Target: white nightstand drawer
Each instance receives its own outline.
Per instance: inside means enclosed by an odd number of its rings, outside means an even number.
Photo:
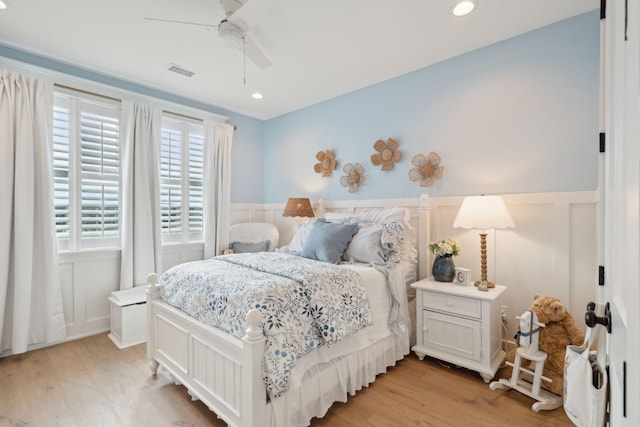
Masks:
[[[426,308],[446,313],[458,314],[458,315],[481,319],[482,315],[482,304],[480,300],[433,292],[423,291],[423,307]]]

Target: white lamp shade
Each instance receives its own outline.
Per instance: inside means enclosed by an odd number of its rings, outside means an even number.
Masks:
[[[484,230],[493,229],[514,228],[515,226],[501,196],[467,196],[463,201],[453,224],[453,228],[476,229]]]

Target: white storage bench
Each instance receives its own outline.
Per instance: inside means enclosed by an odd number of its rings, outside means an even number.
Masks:
[[[146,286],[141,286],[130,289],[113,292],[108,299],[111,303],[111,331],[108,336],[116,345],[119,349],[146,342],[147,326],[146,299]]]

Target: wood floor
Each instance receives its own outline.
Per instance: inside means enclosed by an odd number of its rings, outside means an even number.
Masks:
[[[144,344],[118,351],[105,333],[60,345],[0,359],[0,426],[209,426],[220,427],[227,426],[200,402],[192,402],[184,387],[174,385],[161,375],[151,376],[147,367]],[[375,383],[350,398],[347,404],[336,403],[323,419],[314,419],[311,426],[377,426],[572,426],[562,409],[535,413],[530,408],[532,400],[512,390],[491,391],[478,374],[457,367],[446,367],[431,358],[420,362],[412,353],[385,374],[380,375]]]

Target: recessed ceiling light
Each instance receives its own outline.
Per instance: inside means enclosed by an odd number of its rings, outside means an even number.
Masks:
[[[255,92],[251,94],[251,97],[254,99],[263,99],[263,94],[258,92]]]
[[[453,6],[452,13],[456,16],[464,16],[470,13],[474,10],[475,6],[474,2],[470,0],[463,0],[458,2]]]
[[[7,5],[4,1],[0,0],[0,10],[5,9],[7,9]]]

